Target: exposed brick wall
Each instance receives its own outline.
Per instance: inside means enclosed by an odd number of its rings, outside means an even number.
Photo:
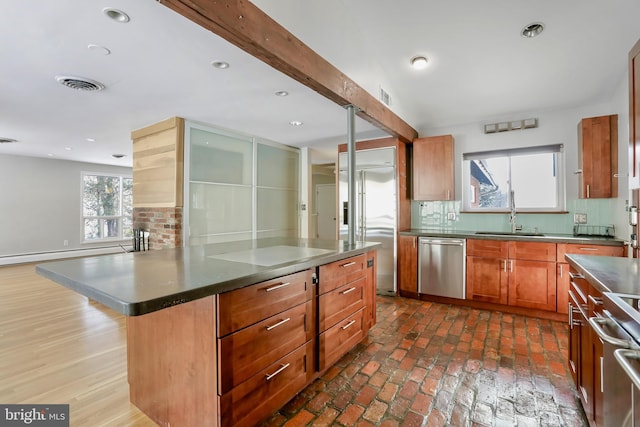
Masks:
[[[134,228],[141,228],[150,233],[149,238],[149,250],[182,247],[182,228],[183,222],[182,207],[164,207],[160,208],[148,207],[136,207],[133,211],[133,224]]]

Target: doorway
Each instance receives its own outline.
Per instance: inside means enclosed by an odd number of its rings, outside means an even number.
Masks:
[[[335,240],[337,237],[336,214],[336,188],[335,184],[318,184],[316,187],[316,202],[317,224],[317,238]]]

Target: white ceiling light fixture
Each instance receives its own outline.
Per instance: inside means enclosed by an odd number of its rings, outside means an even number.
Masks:
[[[534,22],[524,27],[521,32],[521,35],[526,38],[533,38],[537,36],[543,32],[544,28],[544,24],[539,22]]]
[[[118,159],[120,159],[126,157],[126,155],[125,154],[121,154],[117,153],[118,154],[112,154],[112,157]]]
[[[426,68],[429,62],[429,60],[426,56],[418,55],[416,56],[415,56],[410,59],[410,63],[413,68],[418,70]]]
[[[289,122],[290,125],[296,127],[304,125],[302,121],[294,120]]]
[[[284,90],[280,90],[275,92],[275,95],[279,97],[285,97],[289,95],[289,92]]]
[[[214,68],[221,69],[225,69],[229,68],[230,64],[224,61],[212,61],[211,64]]]
[[[111,50],[103,46],[98,45],[94,44],[90,44],[86,47],[91,51],[97,54],[105,55],[106,56],[111,54]]]
[[[106,16],[115,21],[121,23],[127,23],[130,21],[130,17],[124,12],[121,10],[115,8],[107,7],[102,10],[102,11]]]
[[[89,137],[84,139],[88,142],[95,142],[96,140],[95,138],[91,138]]]

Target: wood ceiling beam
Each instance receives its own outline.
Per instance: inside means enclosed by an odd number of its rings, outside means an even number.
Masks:
[[[158,0],[163,4],[271,66],[341,106],[353,105],[359,109],[358,116],[405,142],[410,142],[417,137],[417,132],[382,103],[280,25],[248,0]]]

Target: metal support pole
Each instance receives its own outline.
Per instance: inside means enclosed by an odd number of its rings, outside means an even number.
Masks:
[[[355,133],[355,114],[356,106],[350,105],[346,107],[348,115],[347,123],[348,123],[347,129],[348,165],[348,245],[355,245],[356,237],[356,197],[357,193],[356,180],[356,156]]]

